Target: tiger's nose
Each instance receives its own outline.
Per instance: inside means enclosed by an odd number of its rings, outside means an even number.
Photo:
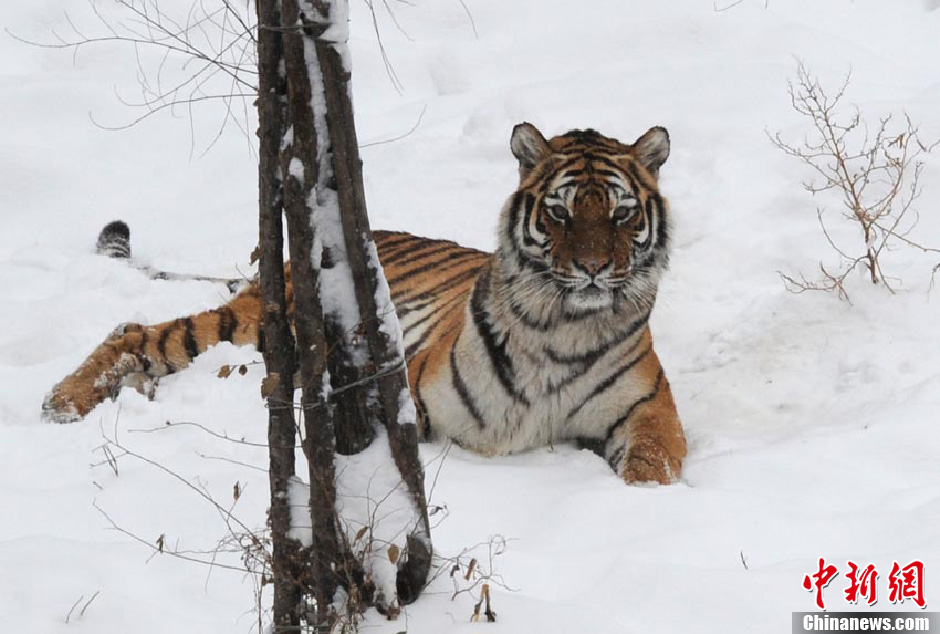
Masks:
[[[584,258],[573,259],[573,265],[577,268],[585,272],[593,278],[610,265],[610,258],[599,256],[589,256]]]

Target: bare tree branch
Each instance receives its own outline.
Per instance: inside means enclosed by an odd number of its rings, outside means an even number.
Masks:
[[[120,103],[146,111],[123,124],[106,124],[91,117],[95,125],[110,130],[126,129],[159,112],[184,107],[190,118],[191,144],[195,146],[194,105],[219,100],[226,106],[226,113],[204,151],[214,146],[228,125],[236,125],[248,139],[248,108],[257,94],[256,19],[247,3],[236,3],[231,0],[214,0],[209,7],[201,0],[194,0],[184,16],[174,16],[161,8],[159,0],[114,0],[118,10],[106,13],[95,0],[87,0],[94,19],[94,25],[80,27],[69,13],[64,14],[68,33],[51,32],[51,41],[35,41],[22,37],[6,28],[7,33],[16,40],[44,48],[73,50],[73,57],[80,49],[90,45],[117,42],[133,46],[140,99],[133,100],[117,95]],[[146,50],[160,51],[157,57],[143,55]],[[173,66],[172,75],[182,75],[179,81],[168,80]],[[233,109],[235,102],[241,102],[241,108]]]
[[[892,115],[884,116],[870,129],[856,106],[849,115],[841,114],[839,106],[852,76],[848,75],[831,97],[816,78],[799,62],[796,80],[787,83],[792,109],[810,120],[815,134],[803,138],[802,145],[793,145],[783,140],[779,132],[768,136],[772,144],[786,154],[799,159],[816,174],[816,178],[804,183],[804,188],[813,195],[830,192],[839,195],[842,217],[860,229],[861,245],[848,246],[837,241],[824,219],[824,208],[817,207],[817,220],[828,243],[839,257],[839,266],[832,271],[820,262],[821,277],[814,280],[800,274],[798,278],[780,273],[788,289],[797,293],[809,290],[836,291],[841,299],[850,299],[844,283],[851,272],[862,266],[872,284],[880,284],[893,293],[895,279],[885,275],[881,256],[899,245],[911,247],[924,253],[940,255],[940,249],[928,247],[908,237],[918,218],[913,206],[921,194],[921,177],[925,156],[940,142],[926,143],[918,137],[919,129],[905,112],[903,126],[894,126]],[[932,277],[940,268],[939,261],[932,269]]]

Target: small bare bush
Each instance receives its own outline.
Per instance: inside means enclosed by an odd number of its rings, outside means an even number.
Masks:
[[[829,227],[824,207],[816,207],[818,222],[829,244],[840,258],[835,268],[820,263],[821,278],[809,279],[801,273],[797,278],[780,273],[789,290],[799,293],[809,290],[837,292],[840,298],[849,300],[844,280],[861,266],[872,284],[880,284],[893,293],[898,280],[888,277],[883,268],[883,254],[896,248],[909,247],[924,253],[940,255],[940,250],[926,247],[909,236],[919,220],[914,205],[922,193],[920,180],[926,156],[939,142],[925,143],[919,136],[919,129],[905,112],[900,123],[891,115],[880,118],[873,126],[867,124],[856,106],[842,110],[839,106],[850,80],[849,75],[834,94],[830,95],[800,62],[795,82],[789,82],[788,89],[793,109],[811,121],[812,130],[798,146],[784,141],[779,132],[769,136],[774,146],[812,168],[814,176],[802,184],[813,195],[830,192],[840,198],[842,218],[859,229],[857,240],[837,239]],[[940,267],[939,262],[931,270],[935,274]]]

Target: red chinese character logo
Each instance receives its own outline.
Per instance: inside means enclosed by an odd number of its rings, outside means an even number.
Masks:
[[[920,561],[915,561],[902,568],[894,561],[889,578],[889,602],[894,603],[902,603],[907,599],[912,599],[915,604],[922,608],[926,606],[924,595],[924,564]]]
[[[812,575],[805,575],[803,585],[806,590],[811,591],[815,588],[816,595],[815,599],[817,607],[822,610],[825,610],[825,605],[823,599],[823,590],[832,580],[837,575],[838,569],[833,565],[826,565],[824,558],[820,557],[818,561],[818,571]]]
[[[874,605],[877,600],[877,582],[878,574],[874,564],[870,564],[864,569],[860,571],[859,567],[852,561],[846,561],[850,569],[846,576],[850,581],[850,586],[845,590],[846,600],[849,603],[856,604],[860,596],[867,601],[868,605]]]

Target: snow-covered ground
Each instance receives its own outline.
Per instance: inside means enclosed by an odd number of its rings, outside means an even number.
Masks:
[[[828,86],[854,71],[847,98],[872,116],[906,109],[928,137],[940,137],[940,9],[925,0],[747,0],[724,12],[705,0],[467,1],[473,25],[458,0],[392,4],[407,38],[378,9],[385,48],[404,88],[400,95],[388,80],[364,3],[352,0],[354,86],[360,138],[366,144],[402,135],[426,112],[415,132],[400,140],[363,149],[372,224],[492,248],[497,212],[517,179],[508,141],[512,125],[526,119],[550,134],[587,126],[629,141],[656,123],[669,128],[674,151],[661,176],[676,225],[675,255],[654,316],[654,336],[691,443],[682,484],[666,488],[627,488],[595,455],[566,446],[490,460],[452,448],[440,467],[441,444],[423,445],[433,502],[450,511],[433,533],[435,548],[446,557],[498,533],[512,540],[495,565],[510,590],[493,588],[497,624],[469,624],[473,601],[466,593],[451,602],[449,579],[437,584],[394,625],[371,615],[368,631],[437,634],[445,632],[787,632],[791,612],[814,609],[801,581],[822,556],[845,572],[846,559],[879,566],[879,608],[886,609],[890,563],[926,562],[928,609],[940,607],[940,542],[940,298],[927,296],[930,260],[898,250],[885,263],[905,284],[895,297],[851,279],[852,307],[828,295],[786,293],[775,270],[812,272],[828,249],[815,221],[815,201],[798,184],[808,173],[768,143],[765,128],[798,140],[809,128],[790,108],[785,86],[799,56]],[[123,132],[105,132],[90,120],[116,126],[139,116],[114,96],[135,97],[137,67],[131,47],[103,45],[71,53],[27,47],[4,35],[0,43],[0,393],[0,633],[251,632],[255,626],[253,583],[246,575],[159,556],[113,529],[94,503],[128,532],[181,549],[206,550],[226,534],[218,512],[169,474],[131,456],[118,459],[116,475],[99,449],[105,434],[229,502],[236,481],[242,492],[234,511],[248,526],[263,526],[268,483],[263,468],[265,449],[225,442],[193,426],[165,428],[165,422],[194,422],[218,433],[262,444],[266,419],[259,393],[260,365],[224,380],[215,377],[220,365],[258,361],[255,351],[222,344],[162,383],[154,403],[128,390],[77,425],[59,426],[39,422],[42,396],[120,321],[154,322],[217,305],[226,289],[209,283],[150,281],[134,269],[92,254],[95,235],[112,218],[128,221],[137,258],[160,269],[227,276],[250,271],[248,256],[256,241],[255,164],[250,141],[232,125],[203,157],[225,109],[211,101],[189,111],[165,112]],[[60,1],[3,2],[0,24],[20,35],[37,39],[67,27]],[[919,238],[940,246],[940,155],[924,171]],[[842,576],[825,591],[830,609],[844,609]],[[70,1],[67,9],[91,30],[90,5]],[[168,10],[189,6],[187,0],[165,0]]]

